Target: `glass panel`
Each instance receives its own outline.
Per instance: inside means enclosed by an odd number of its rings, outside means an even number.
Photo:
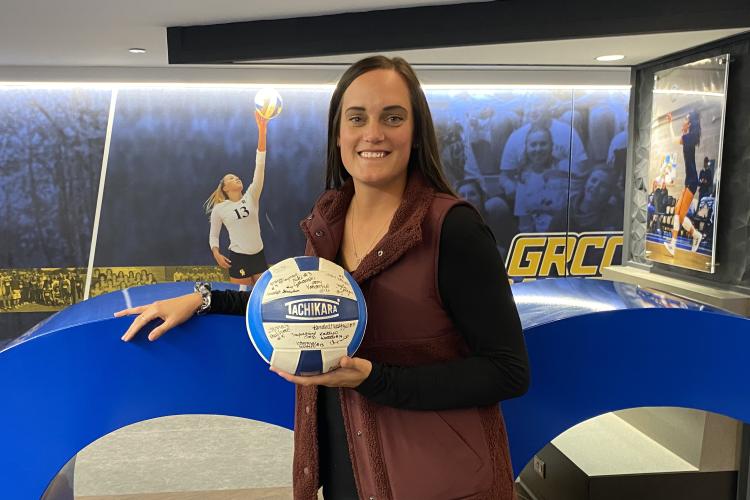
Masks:
[[[715,271],[716,227],[728,70],[728,55],[721,55],[655,73],[654,80],[648,191],[646,259],[675,266],[711,273]]]

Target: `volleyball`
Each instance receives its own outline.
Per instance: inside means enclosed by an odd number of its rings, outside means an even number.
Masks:
[[[348,272],[333,262],[317,257],[293,257],[277,263],[263,273],[251,292],[246,311],[246,325],[251,342],[261,357],[273,367],[295,375],[313,375],[327,372],[337,368],[342,356],[352,356],[359,347],[366,327],[367,313],[364,297],[358,285]]]
[[[257,92],[254,99],[255,107],[260,114],[260,115],[269,120],[279,115],[282,109],[283,103],[281,96],[275,89],[269,88],[264,88]]]

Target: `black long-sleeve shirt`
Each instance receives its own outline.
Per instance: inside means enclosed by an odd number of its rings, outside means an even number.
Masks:
[[[373,363],[372,373],[357,389],[361,394],[377,403],[404,409],[431,410],[487,405],[523,394],[528,386],[528,362],[520,323],[505,270],[490,231],[473,209],[458,205],[450,210],[444,221],[441,233],[438,269],[438,289],[445,307],[470,349],[470,357],[443,363],[404,367]],[[250,293],[234,291],[213,291],[210,312],[243,315]]]

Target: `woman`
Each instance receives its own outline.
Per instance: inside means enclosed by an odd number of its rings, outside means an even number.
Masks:
[[[233,174],[225,174],[218,186],[204,204],[206,213],[210,215],[210,233],[209,242],[212,253],[218,265],[225,269],[229,269],[230,282],[245,285],[253,285],[268,266],[264,255],[258,216],[259,208],[259,200],[263,189],[265,164],[267,120],[256,111],[255,115],[259,133],[255,168],[251,185],[243,195],[243,184],[240,178]],[[228,229],[230,241],[229,248],[230,254],[229,258],[220,253],[219,238],[222,224]]]
[[[572,197],[567,211],[558,212],[558,218],[552,223],[563,228],[567,218],[567,225],[571,232],[615,231],[622,227],[622,211],[619,205],[611,202],[612,195],[615,190],[615,178],[613,170],[605,164],[594,167],[587,178],[583,192]]]
[[[688,113],[683,124],[680,142],[682,146],[685,169],[685,186],[677,201],[674,211],[672,236],[670,242],[663,242],[668,254],[675,257],[677,237],[682,226],[692,239],[691,252],[697,252],[704,235],[698,231],[687,216],[688,211],[698,187],[699,182],[695,157],[695,151],[700,142],[701,134],[700,116],[698,111],[693,110]]]
[[[475,207],[495,238],[496,244],[502,260],[506,260],[508,249],[513,238],[518,231],[517,224],[511,209],[504,199],[498,196],[488,198],[478,179],[474,178],[467,178],[459,182],[455,186],[458,196],[462,198]]]
[[[483,215],[485,209],[486,195],[479,180],[475,178],[468,178],[460,181],[455,185],[457,194],[473,206]]]
[[[553,156],[553,142],[551,132],[547,127],[535,124],[528,131],[525,142],[524,162],[519,172],[519,181],[516,188],[514,215],[519,217],[519,231],[524,232],[531,232],[533,228],[533,222],[532,213],[534,205],[538,200],[539,195],[545,187],[545,174],[555,166],[556,162]]]
[[[521,328],[504,269],[490,233],[474,209],[451,193],[441,174],[437,144],[427,102],[412,68],[402,59],[378,56],[358,61],[344,73],[331,98],[326,183],[328,188],[301,226],[307,237],[306,253],[337,261],[349,270],[362,287],[368,306],[368,327],[357,358],[343,357],[340,368],[320,376],[300,377],[277,371],[280,376],[298,385],[295,424],[294,497],[313,500],[322,484],[325,499],[441,499],[446,498],[513,499],[513,478],[504,426],[497,401],[521,395],[528,385],[528,364]],[[193,294],[119,312],[115,315],[139,314],[122,338],[129,341],[143,325],[158,317],[165,321],[148,335],[152,341],[199,310],[243,313],[248,294],[216,291],[209,294]]]

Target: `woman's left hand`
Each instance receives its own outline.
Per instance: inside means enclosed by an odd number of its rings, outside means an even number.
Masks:
[[[372,362],[361,358],[353,358],[346,356],[341,359],[339,368],[321,375],[307,376],[295,376],[272,367],[271,370],[289,382],[299,385],[304,386],[320,385],[330,387],[356,388],[368,377],[372,369]]]

